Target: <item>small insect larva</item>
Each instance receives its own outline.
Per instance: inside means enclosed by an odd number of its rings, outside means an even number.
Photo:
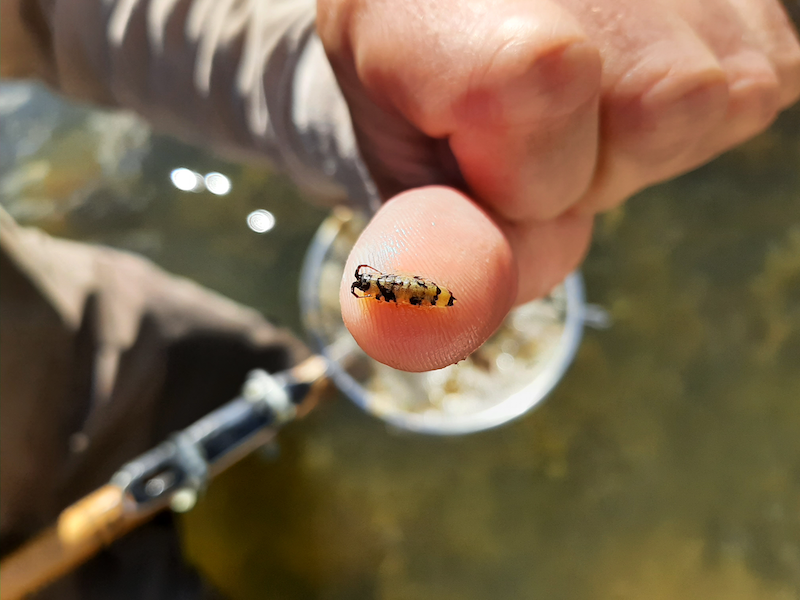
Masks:
[[[351,287],[351,293],[358,298],[373,298],[378,301],[393,302],[399,305],[450,307],[454,305],[455,299],[450,291],[429,280],[416,276],[407,276],[392,274],[385,274],[366,264],[357,266],[355,273],[355,281]]]

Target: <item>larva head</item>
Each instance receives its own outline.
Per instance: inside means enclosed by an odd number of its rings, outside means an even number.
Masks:
[[[374,278],[369,271],[376,272],[378,271],[373,268],[364,264],[357,266],[354,274],[355,280],[351,286],[351,292],[353,296],[359,297],[363,297],[365,293],[369,291],[372,285]],[[362,291],[362,294],[357,294],[356,290]]]

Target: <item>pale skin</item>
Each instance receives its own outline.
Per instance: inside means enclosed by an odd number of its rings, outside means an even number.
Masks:
[[[461,360],[487,339],[514,305],[544,295],[582,262],[590,240],[594,215],[619,205],[635,192],[698,166],[766,129],[780,111],[800,98],[800,48],[796,31],[776,0],[385,0],[319,0],[318,29],[351,110],[362,154],[386,202],[359,239],[346,267],[341,294],[344,322],[363,349],[377,360],[402,370],[419,371],[440,368]],[[426,310],[361,300],[350,295],[351,275],[360,262],[384,271],[416,274],[445,284],[460,301],[452,309]]]

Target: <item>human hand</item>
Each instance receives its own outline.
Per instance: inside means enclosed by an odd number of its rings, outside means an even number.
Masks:
[[[545,294],[580,263],[590,240],[593,214],[617,206],[637,190],[692,169],[765,129],[780,110],[800,98],[800,44],[777,0],[494,0],[405,1],[367,0],[318,0],[318,30],[350,108],[361,151],[383,197],[389,199],[362,234],[347,263],[340,296],[344,321],[362,348],[380,362],[411,372],[440,368],[464,358],[489,337],[514,305]],[[418,274],[447,286],[459,301],[447,309],[404,307],[355,299],[350,293],[353,271],[363,262],[385,271]]]

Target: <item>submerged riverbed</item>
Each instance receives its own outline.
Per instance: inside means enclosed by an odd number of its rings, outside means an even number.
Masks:
[[[546,403],[517,422],[492,431],[456,438],[425,437],[391,430],[341,397],[334,397],[280,435],[279,450],[252,456],[215,480],[204,500],[181,521],[188,557],[231,598],[320,599],[423,599],[546,598],[550,600],[674,599],[783,600],[800,597],[800,107],[793,108],[766,133],[691,174],[646,191],[598,221],[595,240],[583,269],[588,299],[610,311],[612,328],[587,332],[574,364]],[[0,89],[0,202],[23,224],[36,225],[52,234],[129,249],[257,309],[300,334],[296,281],[306,245],[326,213],[322,209],[296,208],[301,196],[286,179],[263,168],[232,164],[155,134],[131,115],[93,111],[63,103],[35,87],[4,83]],[[231,186],[228,194],[177,189],[169,175],[177,168],[225,175]],[[259,236],[247,227],[246,216],[259,208],[273,214],[275,227]]]

